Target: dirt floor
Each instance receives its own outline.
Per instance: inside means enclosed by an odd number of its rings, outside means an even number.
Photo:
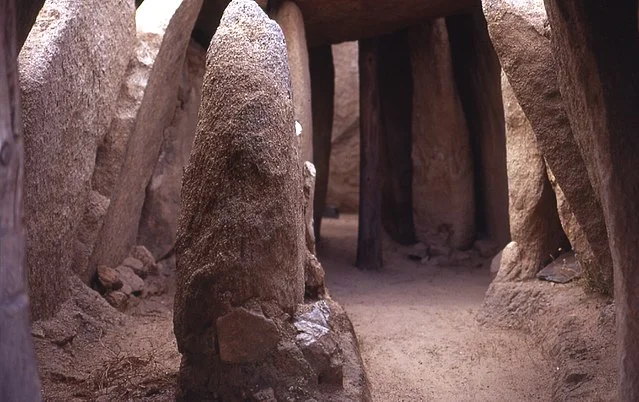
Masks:
[[[513,314],[508,305],[502,314],[498,307],[490,309],[507,318],[503,327],[513,327],[519,330],[505,330],[478,324],[486,291],[491,281],[488,266],[481,261],[459,266],[424,265],[407,257],[414,249],[385,242],[385,268],[381,273],[361,272],[354,267],[357,229],[356,216],[346,216],[338,219],[325,219],[322,228],[323,237],[317,248],[324,267],[331,296],[345,307],[356,328],[375,401],[524,401],[568,399],[570,395],[580,395],[579,400],[610,400],[594,390],[614,388],[614,375],[611,342],[601,345],[600,339],[614,339],[607,329],[612,326],[609,319],[602,321],[603,302],[583,295],[578,286],[567,291],[541,283],[529,284],[520,294],[541,306],[552,306],[554,298],[567,293],[556,317],[571,316],[570,325],[555,336],[541,323],[534,332],[520,322],[533,317],[534,313]],[[76,282],[72,286],[73,298],[53,320],[34,323],[33,333],[40,365],[45,400],[54,401],[167,401],[173,399],[180,358],[172,331],[173,280],[170,260],[161,265],[161,278],[167,285],[167,293],[146,298],[123,314],[113,309],[96,293]],[[545,336],[553,339],[543,351],[538,346]],[[590,346],[582,348],[584,331],[588,331]],[[547,324],[559,327],[562,321]],[[536,307],[533,312],[548,311]],[[569,310],[575,304],[580,310]]]
[[[356,247],[357,222],[355,216],[347,216],[337,220],[324,220],[322,228],[322,240],[317,248],[326,272],[327,283],[332,297],[344,306],[354,324],[371,384],[374,401],[528,401],[550,400],[550,364],[530,339],[517,331],[491,330],[479,327],[476,317],[491,279],[488,266],[442,267],[421,264],[408,258],[413,248],[397,246],[387,242],[384,252],[384,270],[378,273],[362,272],[354,267]]]

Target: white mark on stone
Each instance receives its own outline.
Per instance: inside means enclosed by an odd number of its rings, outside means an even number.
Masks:
[[[312,177],[316,177],[316,169],[314,165],[314,164],[309,161],[306,161],[305,163],[305,167],[311,176]]]
[[[295,125],[296,135],[301,137],[303,129],[301,125],[298,121],[295,121]]]

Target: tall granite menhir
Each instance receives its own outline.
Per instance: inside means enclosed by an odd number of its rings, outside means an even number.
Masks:
[[[174,330],[182,357],[177,400],[245,401],[250,400],[369,400],[367,382],[352,325],[340,306],[318,292],[304,304],[305,282],[304,267],[307,254],[303,180],[295,128],[287,52],[282,31],[253,0],[233,0],[227,8],[209,48],[197,129],[190,160],[183,177],[181,214],[176,243],[177,271],[177,292],[175,298]]]

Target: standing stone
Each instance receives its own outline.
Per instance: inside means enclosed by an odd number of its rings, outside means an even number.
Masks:
[[[545,3],[552,29],[553,53],[557,61],[559,84],[573,132],[584,153],[591,154],[593,159],[585,159],[590,171],[596,172],[614,266],[614,286],[619,374],[618,400],[624,402],[639,401],[639,297],[639,253],[636,248],[639,243],[639,176],[636,169],[639,150],[639,67],[637,33],[637,2],[631,0],[617,1],[613,6],[603,2],[588,2],[569,0],[559,2],[547,0]]]
[[[0,401],[41,401],[41,392],[31,330],[28,293],[25,271],[25,238],[23,226],[23,179],[24,163],[23,134],[18,79],[16,27],[16,2],[12,0],[0,0],[0,88],[0,264]]]
[[[599,277],[599,269],[591,246],[588,242],[584,231],[574,215],[573,211],[555,177],[550,168],[547,168],[548,177],[552,185],[556,197],[558,213],[564,232],[568,238],[577,260],[584,272],[588,287],[595,290],[601,291],[601,282],[595,279]]]
[[[156,259],[160,259],[172,250],[174,246],[180,212],[180,198],[183,170],[188,161],[191,150],[198,117],[205,63],[206,51],[192,40],[187,50],[186,60],[182,69],[181,78],[173,120],[164,130],[164,138],[161,151],[150,182],[146,190],[146,195],[139,228],[137,244],[143,244],[148,248]]]
[[[237,368],[222,365],[215,343],[222,324],[225,336],[234,331],[234,316],[248,316],[238,308],[251,310],[250,320],[263,322],[258,327],[272,326],[260,310],[269,315],[292,314],[304,295],[304,259],[305,251],[302,177],[298,157],[286,47],[280,27],[267,17],[253,0],[234,0],[227,8],[208,50],[201,108],[192,154],[183,179],[182,208],[176,246],[177,268],[174,327],[179,349],[183,356],[180,378],[181,398],[185,400],[200,400],[210,398],[217,392],[223,400],[234,400],[245,384],[254,380],[248,373],[238,380]],[[259,364],[245,369],[260,372],[264,381],[276,381]],[[227,362],[245,358],[245,351],[239,356],[224,355]],[[227,351],[242,349],[236,344],[219,345]]]
[[[392,34],[381,36],[379,60],[380,66],[380,94],[383,131],[382,160],[384,171],[382,202],[382,219],[384,228],[393,240],[404,245],[414,244],[416,240],[413,218],[412,197],[412,163],[411,159],[412,137],[412,77],[410,55],[406,29]]]
[[[475,176],[475,193],[477,224],[477,231],[482,233],[500,248],[506,245],[510,240],[508,201],[508,182],[506,164],[506,143],[504,113],[501,88],[501,69],[497,55],[490,40],[485,19],[480,9],[469,13],[447,17],[446,21],[451,44],[454,71],[470,134]]]
[[[427,243],[431,233],[446,232],[451,247],[464,249],[472,245],[475,235],[475,213],[472,157],[468,130],[462,106],[454,79],[450,47],[444,19],[438,19],[410,29],[409,36],[414,87],[413,92],[413,147],[412,151],[413,165],[413,204],[416,232],[419,240]]]
[[[20,82],[25,132],[25,224],[27,236],[27,263],[33,320],[51,316],[68,296],[66,279],[74,258],[75,238],[89,197],[91,176],[94,170],[97,145],[104,137],[113,116],[115,103],[133,47],[134,29],[134,2],[129,0],[109,1],[89,0],[85,1],[49,0],[44,6],[19,56]]]
[[[503,74],[502,79],[503,100],[506,118],[507,160],[510,215],[510,228],[512,241],[503,251],[497,281],[533,279],[537,272],[558,253],[560,248],[565,247],[566,241],[557,212],[557,206],[554,193],[546,173],[545,161],[537,147],[536,140],[531,126],[516,100],[507,78]]]
[[[307,161],[303,167],[303,178],[305,229],[306,250],[304,266],[305,288],[305,299],[318,299],[326,294],[326,290],[324,280],[325,274],[324,270],[316,256],[316,244],[315,233],[313,223],[313,204],[315,188],[316,170],[313,164]]]
[[[136,242],[141,215],[147,187],[151,179],[164,139],[164,131],[173,117],[180,75],[192,29],[202,4],[202,0],[147,0],[137,9],[136,18],[138,44],[135,57],[129,68],[127,81],[123,89],[121,107],[109,133],[100,147],[96,162],[96,171],[93,178],[94,189],[112,201],[96,241],[88,266],[90,275],[99,264],[115,266],[127,255]]]
[[[313,135],[313,154],[316,171],[315,193],[313,202],[315,238],[320,239],[321,220],[325,207],[329,176],[329,165],[331,153],[331,133],[333,125],[334,93],[334,73],[333,60],[330,45],[312,48],[309,55],[311,80]]]
[[[302,132],[300,138],[300,158],[301,162],[309,161],[313,162],[313,124],[311,102],[311,80],[309,68],[309,56],[307,48],[303,15],[297,5],[291,1],[285,1],[278,9],[275,19],[283,31],[286,41],[289,66],[291,73],[293,104],[295,120],[302,126]]]
[[[556,178],[595,256],[596,270],[590,271],[594,277],[588,281],[599,283],[598,290],[604,293],[612,293],[612,263],[603,211],[598,193],[599,184],[592,152],[586,142],[579,146],[574,136],[559,89],[556,60],[552,53],[549,24],[542,0],[511,1],[505,0],[484,0],[483,7],[492,41],[504,70],[519,102],[534,130],[538,145],[546,162]],[[579,261],[583,266],[588,265],[585,261]]]
[[[360,161],[359,148],[360,123],[359,118],[359,81],[358,42],[348,42],[332,46],[332,51],[335,69],[335,87],[332,138],[331,143],[330,166],[326,204],[335,206],[344,212],[357,212],[359,207],[359,165]]]

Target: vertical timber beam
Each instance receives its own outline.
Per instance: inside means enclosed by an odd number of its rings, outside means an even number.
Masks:
[[[23,186],[23,145],[19,97],[17,61],[16,13],[15,0],[0,0],[0,195],[0,401],[40,401],[40,388],[30,328],[28,295],[25,287],[26,281],[24,266],[25,238],[22,224],[23,216],[22,192]]]
[[[315,238],[319,242],[322,216],[324,211],[326,198],[328,190],[329,169],[331,150],[331,139],[333,123],[334,93],[334,71],[332,51],[330,45],[326,45],[309,49],[309,58],[311,81],[311,94],[313,134],[313,161],[315,165],[317,174],[314,201],[313,200]]]
[[[382,157],[384,169],[382,196],[382,220],[384,228],[394,241],[404,245],[416,243],[416,238],[413,219],[412,196],[412,161],[411,157],[412,147],[412,73],[410,55],[406,30],[379,37],[379,92],[383,126],[382,135]]]
[[[553,51],[559,66],[558,71],[560,87],[574,135],[582,148],[591,149],[600,185],[600,193],[609,239],[613,263],[614,290],[620,371],[619,369],[618,400],[625,402],[639,401],[639,295],[639,178],[636,167],[639,150],[639,40],[637,32],[637,0],[619,0],[612,5],[602,1],[544,0],[552,31]]]
[[[381,147],[383,124],[382,126],[381,107],[379,88],[379,40],[375,38],[359,40],[360,101],[360,201],[358,233],[357,259],[356,264],[359,269],[366,270],[379,270],[382,266],[382,174]]]

